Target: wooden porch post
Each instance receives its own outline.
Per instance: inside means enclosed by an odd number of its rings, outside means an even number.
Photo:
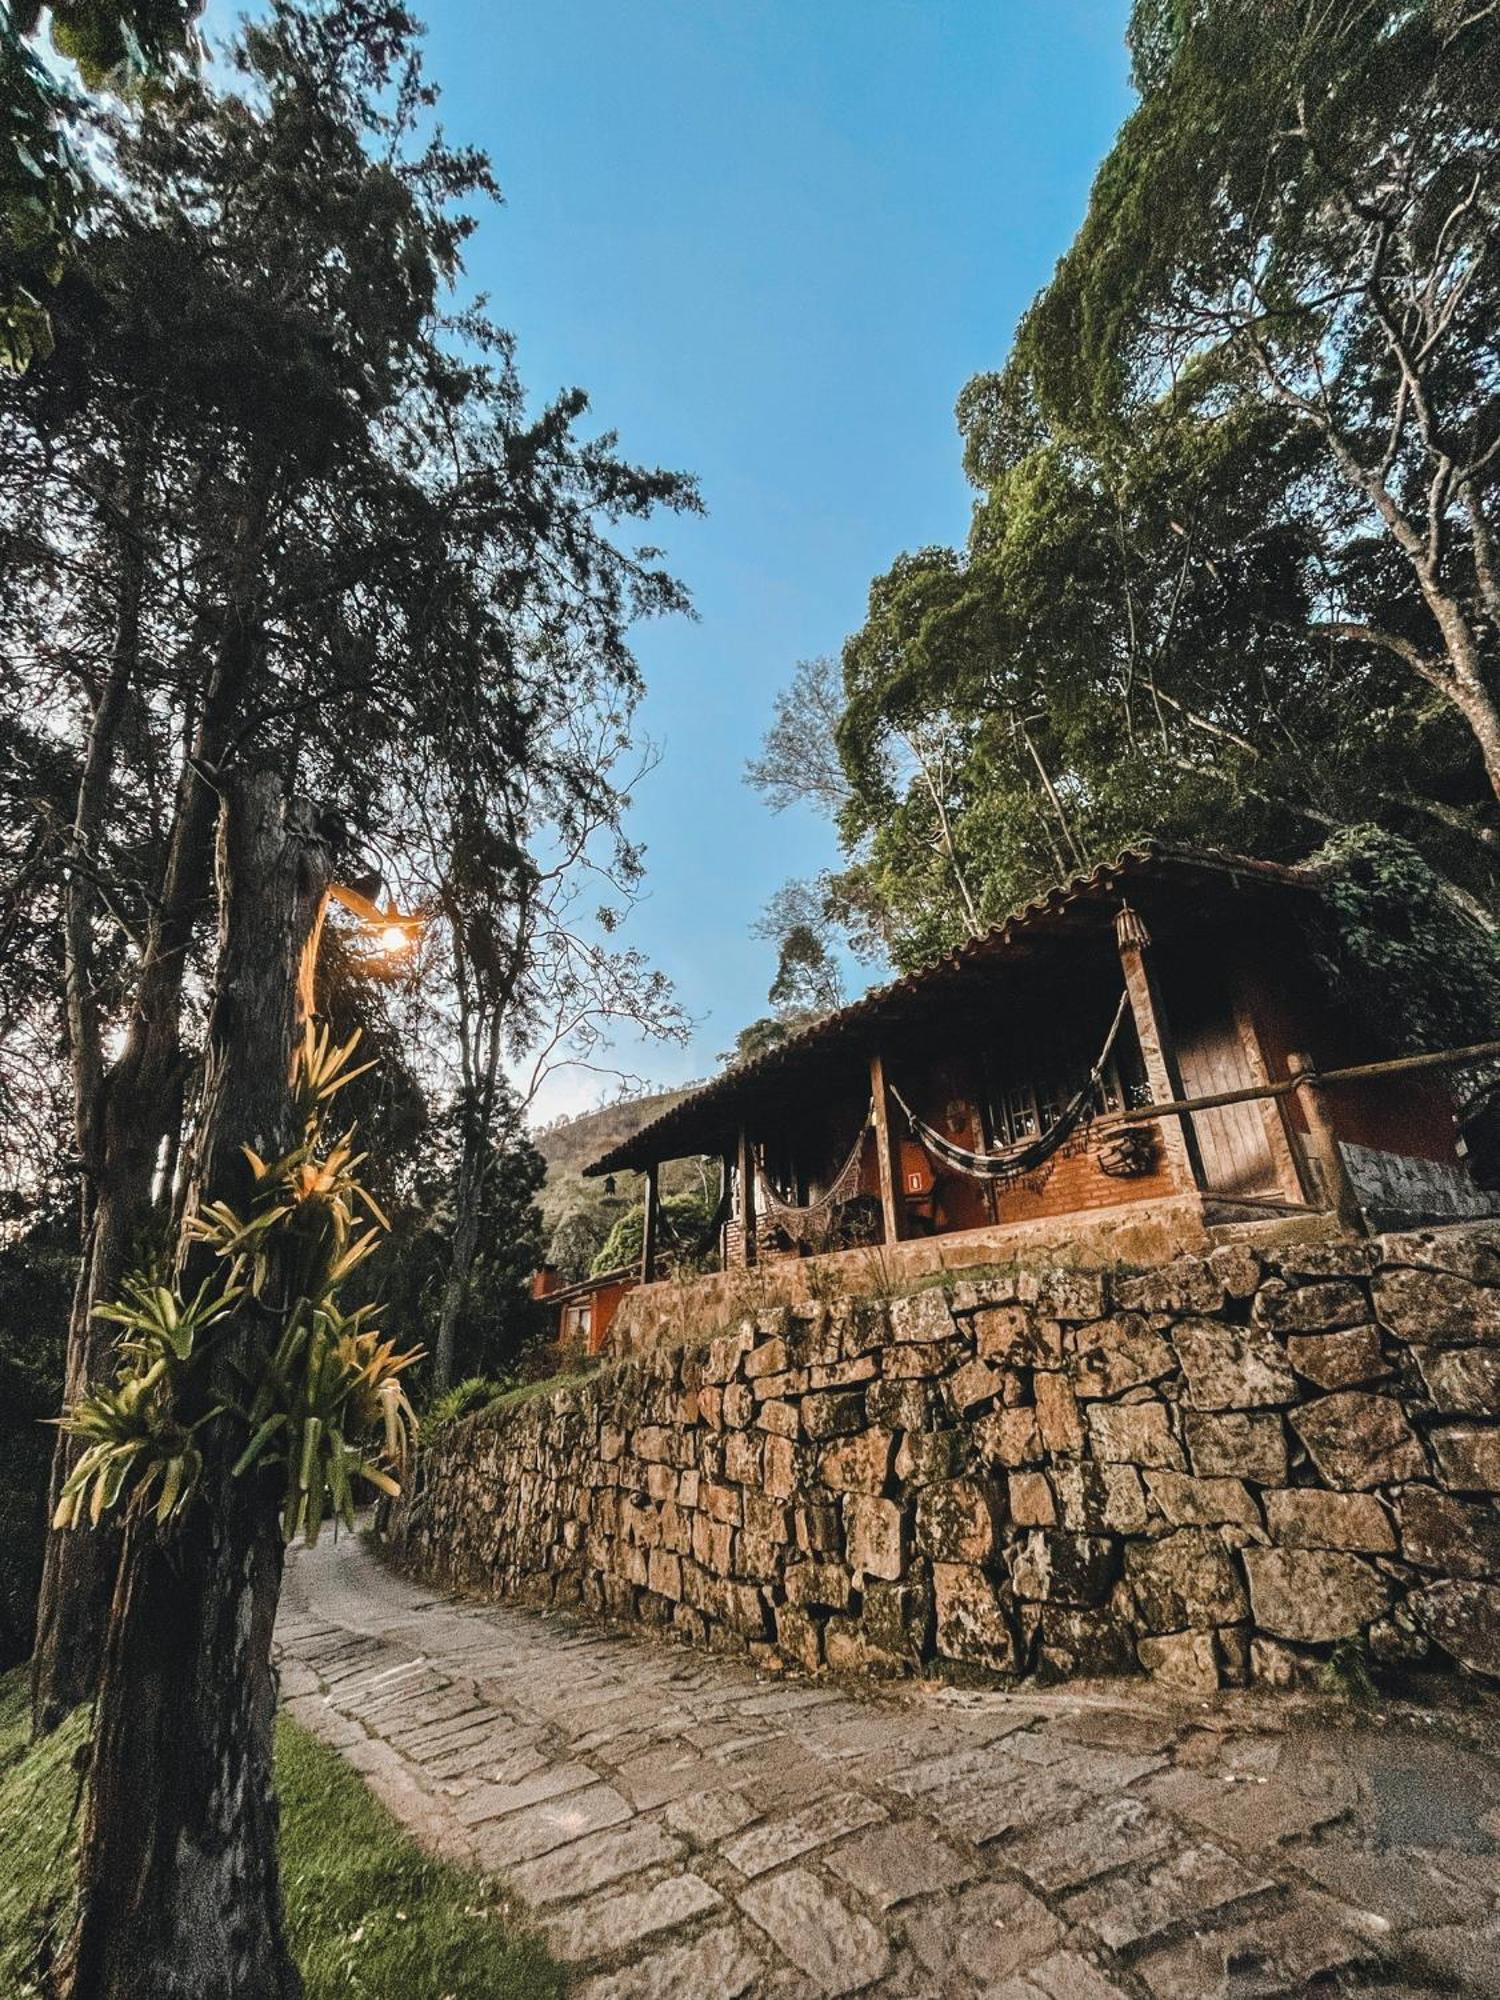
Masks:
[[[1334,1212],[1344,1227],[1354,1234],[1366,1234],[1364,1216],[1327,1109],[1326,1100],[1309,1056],[1302,1052],[1290,1052],[1287,1058],[1288,1075],[1300,1081],[1296,1096],[1306,1120],[1305,1150],[1317,1180],[1322,1205]]]
[[[747,1126],[741,1124],[738,1133],[736,1160],[736,1174],[738,1187],[741,1225],[741,1262],[747,1268],[755,1265],[757,1257],[754,1156]]]
[[[641,1283],[646,1284],[654,1283],[657,1273],[657,1237],[658,1215],[659,1164],[654,1161],[647,1166],[645,1178],[641,1267]]]
[[[892,1106],[883,1055],[878,1051],[870,1055],[870,1072],[884,1232],[884,1241],[888,1244],[900,1241],[904,1233],[904,1203],[897,1148],[892,1132]]]
[[[1260,1101],[1259,1109],[1279,1184],[1287,1199],[1308,1201],[1309,1192],[1295,1133],[1289,1117],[1287,1100],[1283,1097],[1269,1097]],[[1271,1080],[1252,1009],[1241,987],[1234,993],[1233,1006],[1235,1025],[1251,1079],[1256,1085],[1268,1085]]]
[[[722,1177],[720,1201],[720,1209],[723,1219],[720,1227],[717,1245],[721,1268],[726,1271],[730,1266],[730,1244],[734,1213],[732,1191],[735,1183],[736,1157],[734,1148],[726,1148],[720,1156]]]
[[[1117,914],[1115,924],[1120,961],[1151,1096],[1154,1102],[1170,1102],[1185,1096],[1149,958],[1150,938],[1138,913],[1125,904]],[[1204,1179],[1197,1141],[1187,1116],[1158,1120],[1166,1160],[1173,1180],[1182,1190],[1202,1189]]]

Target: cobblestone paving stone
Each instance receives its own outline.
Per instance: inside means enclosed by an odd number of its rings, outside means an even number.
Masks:
[[[1296,1697],[1170,1697],[1136,1682],[1007,1691],[770,1680],[747,1667],[578,1620],[444,1599],[387,1571],[365,1541],[345,1539],[293,1557],[277,1631],[283,1696],[289,1711],[340,1750],[430,1850],[499,1872],[576,1977],[575,2000],[811,2000],[859,1993],[875,2000],[1250,2000],[1352,1994],[1367,2000],[1496,2000],[1500,1993],[1500,1700],[1475,1696],[1436,1715],[1396,1705],[1368,1717]]]

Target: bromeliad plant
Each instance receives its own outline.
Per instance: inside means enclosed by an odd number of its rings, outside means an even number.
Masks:
[[[269,1163],[245,1148],[255,1186],[248,1217],[219,1201],[189,1220],[187,1235],[213,1252],[218,1266],[188,1299],[177,1281],[142,1274],[126,1280],[123,1299],[98,1311],[123,1327],[115,1382],[81,1397],[59,1421],[86,1446],[59,1496],[54,1527],[96,1523],[112,1509],[151,1510],[163,1526],[190,1502],[204,1465],[201,1438],[209,1425],[235,1423],[247,1436],[233,1468],[236,1477],[273,1463],[285,1468],[281,1518],[283,1536],[314,1542],[329,1515],[352,1526],[358,1480],[394,1496],[415,1437],[416,1419],[400,1377],[422,1355],[381,1337],[372,1306],[343,1309],[338,1288],[377,1246],[389,1223],[357,1175],[366,1155],[355,1152],[353,1129],[329,1136],[331,1100],[370,1064],[353,1065],[358,1033],[339,1046],[309,1024],[294,1067],[293,1094],[301,1141],[283,1157]],[[209,1393],[217,1343],[240,1312],[254,1312],[278,1325],[263,1367],[235,1394]]]

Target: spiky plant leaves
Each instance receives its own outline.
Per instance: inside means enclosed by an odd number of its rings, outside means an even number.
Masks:
[[[314,1542],[329,1517],[352,1527],[359,1481],[394,1496],[415,1436],[418,1420],[400,1379],[422,1350],[401,1351],[373,1325],[376,1310],[366,1303],[345,1311],[337,1290],[377,1247],[388,1222],[357,1176],[366,1155],[355,1150],[353,1129],[331,1137],[325,1129],[330,1100],[363,1069],[352,1062],[358,1035],[336,1046],[325,1030],[308,1028],[295,1065],[292,1091],[303,1116],[303,1142],[275,1162],[245,1148],[256,1191],[248,1217],[222,1201],[209,1205],[185,1225],[185,1240],[210,1246],[224,1268],[203,1281],[190,1300],[157,1273],[132,1274],[120,1299],[98,1311],[122,1327],[116,1381],[82,1398],[60,1421],[88,1444],[59,1497],[55,1526],[95,1523],[117,1507],[150,1508],[163,1528],[190,1502],[203,1462],[193,1432],[203,1423],[235,1421],[248,1435],[232,1471],[240,1478],[268,1465],[283,1467],[282,1534]],[[212,1359],[215,1336],[247,1298],[264,1304],[274,1278],[282,1326],[261,1370],[239,1397],[216,1401],[197,1425],[185,1428],[177,1416]]]

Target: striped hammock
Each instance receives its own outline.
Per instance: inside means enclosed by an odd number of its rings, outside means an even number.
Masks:
[[[1062,1111],[1056,1122],[1044,1133],[1018,1147],[996,1152],[977,1152],[958,1146],[917,1116],[896,1088],[891,1093],[913,1134],[929,1155],[958,1173],[993,1184],[1015,1185],[1047,1168],[1076,1132],[1093,1118],[1095,1094],[1125,1018],[1129,994],[1123,991],[1111,1025],[1087,1080]]]

